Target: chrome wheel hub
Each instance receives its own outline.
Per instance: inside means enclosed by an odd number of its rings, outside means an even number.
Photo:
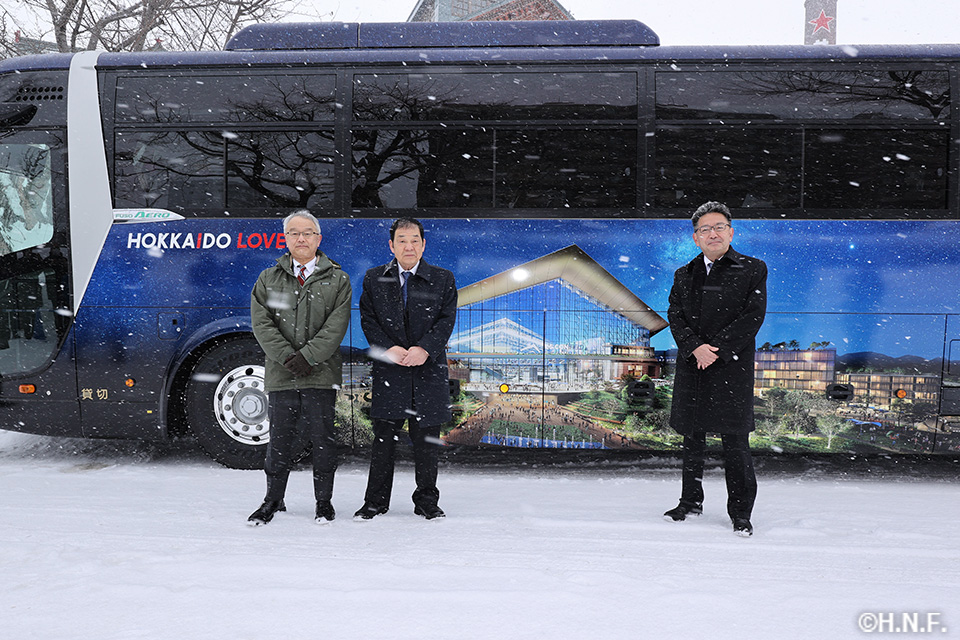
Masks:
[[[220,426],[228,436],[240,443],[253,446],[266,444],[269,440],[268,400],[264,387],[264,367],[257,365],[246,365],[232,370],[223,377],[218,385],[214,400],[214,411]]]

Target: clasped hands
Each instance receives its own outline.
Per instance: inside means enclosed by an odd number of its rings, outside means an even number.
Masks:
[[[296,377],[300,377],[308,375],[311,373],[313,368],[305,358],[298,350],[288,357],[283,363],[284,367]]]
[[[708,344],[702,344],[693,351],[693,354],[697,361],[697,369],[705,369],[719,359],[716,353],[719,348]]]
[[[388,358],[397,365],[409,367],[419,366],[425,363],[429,356],[428,352],[419,346],[413,346],[408,349],[396,345],[388,349],[384,352]]]

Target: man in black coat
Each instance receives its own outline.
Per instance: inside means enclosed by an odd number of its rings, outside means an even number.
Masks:
[[[683,521],[687,516],[702,514],[705,436],[707,432],[721,434],[728,498],[727,511],[737,535],[750,536],[753,530],[750,520],[756,496],[757,486],[749,444],[749,435],[754,429],[753,399],[755,338],[765,318],[767,266],[761,260],[740,254],[730,247],[734,233],[729,209],[719,202],[706,202],[692,216],[694,242],[703,252],[677,271],[669,298],[668,318],[678,350],[670,426],[683,436],[682,490],[679,505],[663,514],[666,520]]]
[[[361,324],[374,360],[371,414],[374,430],[369,476],[363,506],[355,513],[355,519],[368,520],[388,511],[392,489],[396,441],[406,421],[414,452],[416,489],[413,494],[414,512],[428,519],[445,517],[438,505],[439,493],[436,485],[440,426],[451,419],[446,348],[456,320],[457,289],[453,273],[422,261],[425,244],[422,224],[413,218],[400,218],[391,226],[389,246],[395,258],[387,264],[368,270],[365,275],[360,302]]]

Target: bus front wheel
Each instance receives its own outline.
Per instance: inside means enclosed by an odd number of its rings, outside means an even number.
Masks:
[[[186,384],[185,399],[187,421],[202,447],[213,459],[227,467],[242,469],[262,469],[269,437],[268,401],[264,386],[264,354],[253,338],[241,338],[218,345],[203,354],[197,361]]]

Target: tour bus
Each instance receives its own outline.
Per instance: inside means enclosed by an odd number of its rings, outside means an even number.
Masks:
[[[160,440],[191,434],[219,463],[244,469],[260,466],[270,432],[261,353],[252,335],[248,297],[256,276],[285,252],[282,217],[305,208],[321,219],[322,249],[350,275],[354,288],[352,322],[343,343],[344,376],[337,402],[337,423],[344,447],[369,443],[370,363],[357,309],[363,273],[389,260],[389,226],[395,217],[414,216],[425,224],[426,260],[454,271],[458,285],[458,320],[447,349],[454,419],[442,432],[450,447],[670,451],[680,446],[668,423],[676,349],[665,318],[674,270],[697,256],[689,216],[703,201],[722,201],[733,210],[734,248],[768,263],[768,316],[756,343],[754,449],[775,452],[956,452],[960,447],[960,175],[960,46],[660,46],[656,33],[637,21],[258,25],[240,31],[222,51],[47,54],[0,61],[0,428],[50,436]]]

